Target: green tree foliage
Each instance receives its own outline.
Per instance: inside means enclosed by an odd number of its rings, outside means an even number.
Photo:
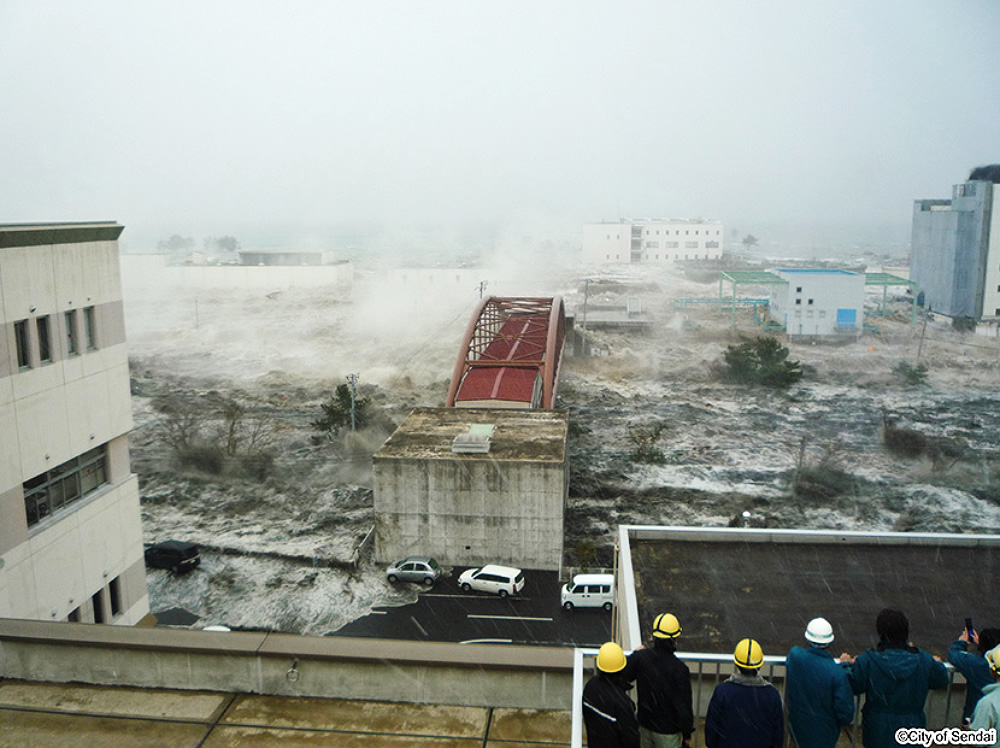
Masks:
[[[341,384],[336,389],[334,394],[329,401],[321,405],[323,415],[310,424],[319,431],[327,434],[331,437],[336,436],[343,427],[350,427],[352,422],[352,396],[350,387],[346,384]],[[361,429],[368,425],[371,419],[369,409],[369,399],[354,395],[354,419],[356,428]]]
[[[892,372],[901,382],[907,385],[914,386],[925,384],[928,371],[927,367],[923,364],[918,364],[915,366],[905,361],[901,361],[893,367]]]
[[[758,384],[775,387],[786,387],[801,380],[802,374],[800,362],[788,360],[789,349],[781,345],[777,339],[768,337],[759,337],[754,340],[734,346],[728,346],[724,355],[725,369],[723,376],[725,381],[743,384]]]

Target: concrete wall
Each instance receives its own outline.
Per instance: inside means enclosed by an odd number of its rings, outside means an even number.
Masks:
[[[376,520],[376,549],[380,561],[391,561],[413,554],[428,554],[449,565],[506,564],[522,568],[559,570],[562,562],[564,525],[563,516],[568,490],[567,463],[442,459],[384,459],[376,457],[374,464],[375,495],[379,497]]]
[[[992,190],[992,199],[989,212],[988,241],[985,263],[984,288],[981,317],[990,318],[1000,318],[1000,189],[993,185]]]
[[[167,257],[163,255],[143,255],[123,254],[121,258],[123,285],[127,296],[146,291],[177,289],[198,290],[219,288],[251,290],[270,290],[294,287],[346,286],[353,282],[353,263],[347,262],[330,265],[298,266],[179,266],[167,265]]]
[[[562,648],[468,645],[233,632],[226,633],[42,623],[0,619],[0,678],[233,692],[488,707],[571,709],[573,650]]]

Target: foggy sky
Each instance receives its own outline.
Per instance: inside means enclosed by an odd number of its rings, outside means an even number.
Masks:
[[[707,217],[749,229],[761,225],[848,226],[862,235],[894,231],[908,240],[913,199],[945,196],[975,165],[1000,162],[1000,68],[996,60],[1000,4],[992,0],[772,1],[507,1],[146,2],[0,0],[0,222],[119,220],[132,247],[150,246],[167,234],[252,236],[257,232],[351,224],[530,225],[548,222],[577,231],[582,222],[626,216]]]

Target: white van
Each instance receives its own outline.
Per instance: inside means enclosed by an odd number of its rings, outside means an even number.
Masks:
[[[561,596],[562,607],[567,610],[571,610],[577,607],[602,607],[606,610],[612,610],[614,595],[614,579],[612,574],[579,574],[574,576],[572,581],[562,587]]]
[[[458,580],[459,587],[462,591],[467,593],[474,590],[496,594],[502,598],[520,593],[525,584],[523,574],[520,569],[498,565],[487,565],[479,568],[468,569],[461,574]]]

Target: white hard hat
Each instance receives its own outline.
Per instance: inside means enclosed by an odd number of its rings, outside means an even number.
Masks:
[[[834,638],[833,630],[831,624],[824,618],[820,617],[812,620],[808,623],[805,633],[805,638],[810,642],[821,645],[827,645],[833,642]]]

